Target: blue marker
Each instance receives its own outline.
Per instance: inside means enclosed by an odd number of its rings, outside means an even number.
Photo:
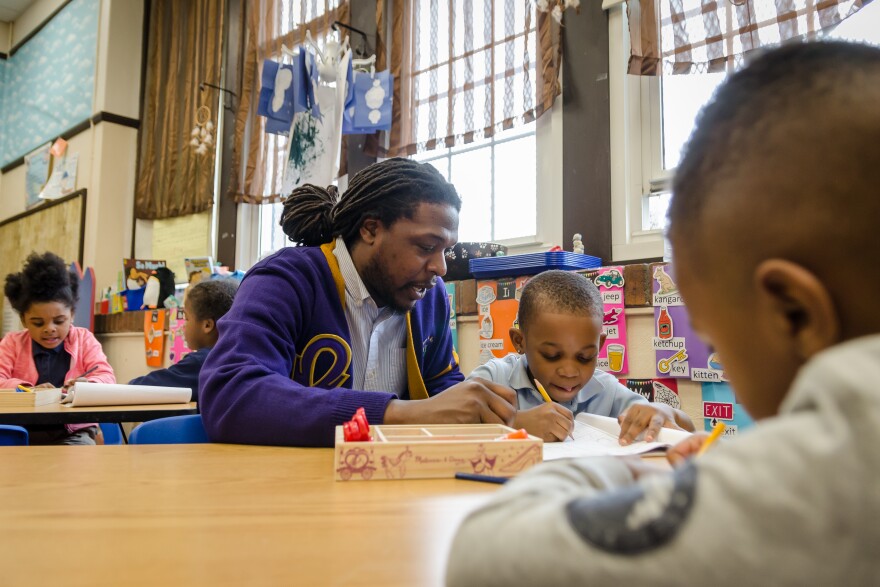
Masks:
[[[495,476],[459,472],[455,474],[455,478],[458,479],[498,484],[504,484],[511,478],[507,477]]]

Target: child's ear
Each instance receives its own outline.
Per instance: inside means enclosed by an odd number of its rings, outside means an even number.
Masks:
[[[212,332],[216,326],[214,319],[209,318],[202,321],[202,328],[203,332],[207,334]]]
[[[519,328],[509,328],[509,336],[514,347],[519,354],[525,353],[525,348],[524,335]]]
[[[841,327],[840,320],[829,292],[820,279],[803,267],[790,261],[779,259],[768,259],[759,264],[754,273],[757,290],[759,307],[766,311],[771,327],[791,346],[794,353],[804,362],[817,353],[839,342]]]

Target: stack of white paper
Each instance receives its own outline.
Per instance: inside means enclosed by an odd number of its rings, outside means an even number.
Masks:
[[[190,388],[118,384],[111,384],[84,382],[77,382],[68,391],[62,400],[62,404],[68,404],[72,407],[101,406],[156,404],[188,403],[193,393]]]

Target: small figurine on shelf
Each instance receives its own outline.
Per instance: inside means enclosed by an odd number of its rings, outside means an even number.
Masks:
[[[574,253],[584,254],[584,246],[582,240],[582,235],[579,233],[575,233],[573,236],[573,249],[572,249]]]

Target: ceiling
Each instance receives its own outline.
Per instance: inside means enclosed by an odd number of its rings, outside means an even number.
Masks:
[[[9,22],[15,21],[35,0],[0,0],[0,21]]]

